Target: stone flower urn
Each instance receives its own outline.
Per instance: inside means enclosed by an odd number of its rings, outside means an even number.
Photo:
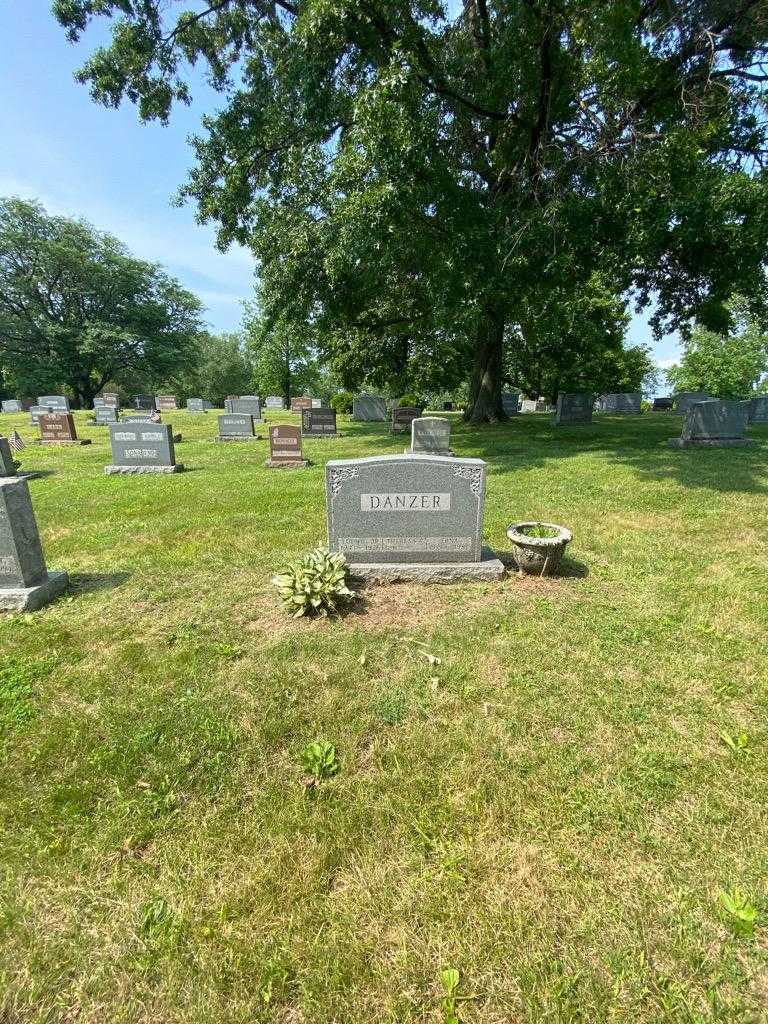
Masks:
[[[519,572],[547,576],[553,574],[561,562],[566,546],[572,539],[571,530],[559,525],[535,521],[516,523],[507,529],[507,535],[512,543],[512,553]]]

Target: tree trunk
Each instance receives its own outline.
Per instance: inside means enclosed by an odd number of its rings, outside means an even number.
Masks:
[[[504,320],[498,313],[489,312],[478,327],[477,342],[470,389],[470,400],[465,416],[468,422],[475,424],[500,422],[507,419],[502,406],[501,393],[502,389]]]

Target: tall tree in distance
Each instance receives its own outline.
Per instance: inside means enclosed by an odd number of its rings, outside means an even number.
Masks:
[[[317,388],[321,378],[320,367],[313,343],[314,339],[306,324],[302,325],[283,316],[266,314],[253,304],[245,303],[244,327],[246,334],[246,351],[252,367],[252,385],[259,395],[272,394],[281,395],[289,405],[292,397]]]
[[[574,311],[596,274],[618,295],[630,293],[642,308],[655,297],[654,327],[676,327],[696,316],[711,323],[722,317],[723,303],[734,290],[763,300],[766,288],[761,268],[768,246],[765,99],[768,9],[762,0],[463,0],[458,11],[437,0],[217,0],[190,13],[162,0],[55,0],[54,11],[74,42],[97,16],[114,16],[112,45],[97,50],[78,73],[96,100],[116,107],[125,96],[138,103],[141,118],[167,119],[174,103],[191,101],[186,66],[203,59],[224,99],[221,113],[205,117],[195,148],[198,161],[182,194],[197,201],[200,219],[217,223],[221,246],[235,239],[253,249],[266,290],[284,301],[286,326],[315,325],[320,338],[333,338],[340,358],[345,344],[397,349],[398,338],[467,352],[471,418],[475,423],[503,418],[504,345],[547,289]],[[572,358],[554,332],[530,339],[550,362],[562,366]]]
[[[114,236],[99,232],[84,221],[51,216],[38,204],[12,198],[0,200],[0,358],[20,393],[28,396],[66,386],[79,406],[89,408],[95,395],[107,382],[128,383],[131,376],[159,382],[193,362],[195,336],[200,329],[201,302],[156,265],[135,259]]]

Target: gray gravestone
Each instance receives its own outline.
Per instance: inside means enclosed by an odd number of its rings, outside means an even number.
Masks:
[[[522,399],[520,411],[523,413],[532,413],[537,411],[537,406],[538,404],[536,400],[526,399]]]
[[[740,401],[723,401],[714,400],[705,402],[696,402],[688,410],[686,414],[681,437],[668,440],[669,447],[683,448],[692,447],[724,447],[741,446],[754,443],[744,436],[748,425],[748,410],[745,403]]]
[[[69,412],[70,408],[69,399],[65,396],[39,396],[37,402],[38,406],[45,410]]]
[[[40,416],[49,412],[49,408],[35,405],[30,408],[30,420],[32,425],[38,425]]]
[[[45,445],[87,445],[92,442],[88,439],[78,439],[72,413],[58,412],[52,413],[44,413],[39,416],[38,425],[40,432],[40,444]]]
[[[130,403],[132,408],[139,410],[144,410],[151,411],[156,409],[156,403],[154,395],[137,395],[132,397]]]
[[[221,441],[251,441],[261,439],[254,431],[254,417],[249,414],[226,413],[218,417],[219,436],[214,440]]]
[[[280,396],[273,396],[266,396],[265,403],[267,409],[278,410],[285,410],[285,400]]]
[[[266,463],[269,468],[294,468],[307,466],[310,462],[302,457],[302,442],[300,429],[296,426],[285,424],[269,427],[270,456]]]
[[[331,408],[303,408],[302,413],[302,436],[307,437],[337,437],[336,410]]]
[[[0,480],[0,608],[7,610],[34,610],[48,603],[64,591],[68,581],[66,572],[48,572],[44,557],[27,482],[23,479],[11,477]]]
[[[768,423],[768,395],[760,395],[752,398],[749,402],[749,423],[762,424]]]
[[[1,407],[3,413],[20,413],[24,411],[22,401],[10,399],[8,400],[3,400]]]
[[[592,394],[580,393],[559,393],[557,400],[557,404],[553,419],[554,425],[584,425],[592,423],[593,407],[594,402]]]
[[[319,409],[323,407],[323,403],[322,399],[318,398],[311,398],[311,408],[315,409]]]
[[[660,397],[653,400],[652,411],[656,412],[659,411],[668,411],[672,410],[675,401],[670,397]]]
[[[675,400],[674,411],[680,415],[685,415],[693,405],[705,401],[715,401],[715,397],[703,392],[682,392],[675,396]]]
[[[608,393],[600,396],[598,407],[601,413],[616,415],[636,415],[641,413],[641,392],[633,392],[631,393]]]
[[[381,396],[366,393],[362,393],[353,398],[353,407],[352,418],[357,421],[376,422],[386,422],[387,418],[387,404],[385,399]]]
[[[192,413],[201,413],[206,411],[204,401],[202,398],[188,398],[186,407],[188,411]]]
[[[502,395],[502,408],[506,415],[510,416],[518,414],[520,396],[518,392],[504,392]]]
[[[463,579],[499,579],[505,567],[482,542],[486,463],[478,459],[459,459],[428,455],[391,455],[349,460],[331,460],[326,467],[326,497],[329,549],[346,555],[352,575],[380,581],[413,580],[424,582],[451,582]]]
[[[12,450],[8,439],[4,437],[0,437],[0,477],[16,477],[20,463],[14,459]]]
[[[421,417],[424,409],[414,406],[404,406],[393,409],[392,418],[391,429],[393,433],[410,432],[413,419]]]
[[[242,396],[238,397],[232,397],[225,400],[225,412],[231,414],[239,414],[252,415],[256,421],[261,421],[261,408],[260,399],[255,396]]]
[[[98,408],[109,408],[115,410],[119,410],[119,396],[116,394],[104,394],[95,398],[94,399],[94,410]]]
[[[119,421],[119,414],[116,408],[109,406],[98,406],[94,408],[95,418],[96,425],[105,425]]]
[[[450,446],[451,424],[449,420],[441,417],[426,416],[413,419],[411,425],[411,446],[406,450],[406,454],[431,454],[449,456],[455,455]]]
[[[111,424],[109,429],[112,452],[112,464],[105,467],[105,474],[131,474],[174,473],[183,471],[184,466],[175,462],[174,440],[171,426],[154,423],[134,422]]]

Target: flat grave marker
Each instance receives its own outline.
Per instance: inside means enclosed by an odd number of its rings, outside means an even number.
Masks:
[[[303,458],[301,432],[299,427],[289,424],[281,424],[269,427],[270,455],[265,464],[270,468],[296,468],[308,466],[310,462]]]
[[[91,445],[91,439],[78,439],[73,417],[71,413],[55,412],[41,414],[38,421],[40,433],[40,445]]]
[[[66,589],[68,578],[66,572],[48,572],[45,560],[27,482],[24,478],[9,477],[0,479],[0,610],[33,611],[52,601]]]
[[[681,437],[669,439],[668,444],[672,448],[725,447],[745,446],[755,442],[744,436],[747,428],[749,412],[746,402],[712,400],[705,402],[697,402],[690,407],[685,416]]]
[[[122,422],[109,425],[112,454],[112,464],[106,466],[104,470],[106,475],[123,474],[132,475],[162,473],[176,473],[184,470],[183,464],[177,464],[175,458],[174,439],[171,426],[154,423],[130,422]]]
[[[303,437],[339,437],[337,430],[336,410],[331,408],[303,408],[302,413],[302,423],[301,432]]]
[[[349,460],[330,460],[326,466],[326,500],[329,549],[347,557],[351,575],[381,582],[409,580],[424,582],[451,582],[467,579],[500,579],[505,569],[491,550],[482,546],[486,463],[479,459],[460,459],[431,455],[389,455]]]
[[[430,454],[448,456],[455,455],[450,446],[451,424],[449,420],[442,417],[427,416],[414,418],[411,423],[411,447],[405,450],[405,454]]]
[[[579,425],[592,424],[593,408],[594,401],[592,394],[584,393],[559,393],[553,420],[554,426]]]

